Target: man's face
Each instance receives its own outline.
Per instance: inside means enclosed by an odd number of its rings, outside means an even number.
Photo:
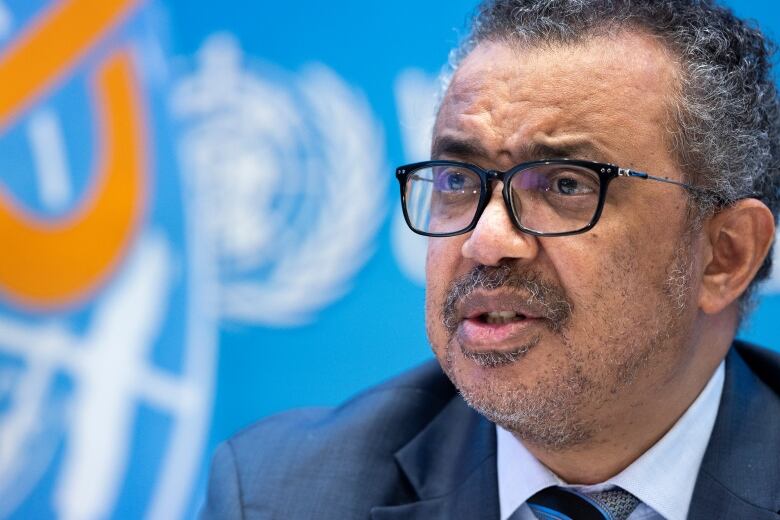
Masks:
[[[696,237],[687,231],[685,192],[679,187],[656,182],[619,178],[611,182],[601,219],[593,230],[574,236],[537,238],[520,232],[512,226],[497,182],[490,202],[474,231],[457,237],[428,239],[426,312],[428,335],[440,363],[469,403],[528,442],[556,449],[599,439],[598,432],[624,422],[663,386],[683,377],[693,361],[692,327],[696,314]],[[662,48],[647,37],[625,33],[613,39],[597,38],[576,45],[518,49],[503,43],[482,43],[462,62],[443,100],[434,131],[433,158],[469,161],[485,168],[505,170],[523,161],[560,157],[600,161],[680,180],[682,175],[668,148],[669,109],[676,69]]]

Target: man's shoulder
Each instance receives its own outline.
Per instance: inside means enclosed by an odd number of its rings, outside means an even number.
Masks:
[[[689,513],[691,519],[712,518],[728,510],[728,518],[776,518],[780,505],[780,385],[780,354],[735,340],[734,347],[727,357],[724,384],[718,414],[698,476]]]
[[[257,518],[329,518],[321,508],[327,502],[329,511],[339,511],[339,518],[364,517],[372,505],[396,502],[405,498],[407,491],[393,455],[419,434],[458,393],[435,362],[429,362],[400,376],[362,392],[339,407],[295,410],[267,418],[238,433],[219,447],[213,459],[208,499],[203,514],[204,519],[238,516],[240,511],[251,511]]]
[[[311,408],[291,410],[266,418],[243,430],[229,440],[235,450],[256,452],[258,443],[267,448],[270,443],[278,442],[283,445],[300,444],[294,449],[300,455],[304,448],[326,445],[332,450],[333,442],[344,445],[344,449],[356,450],[363,444],[376,450],[379,442],[386,449],[398,448],[394,441],[403,442],[426,425],[457,392],[434,360],[430,361],[383,383],[363,391],[336,408]],[[279,450],[274,449],[267,455],[278,456]]]

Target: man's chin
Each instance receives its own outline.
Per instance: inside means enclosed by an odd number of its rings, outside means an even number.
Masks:
[[[510,431],[525,442],[555,450],[569,449],[591,439],[593,430],[586,422],[578,419],[587,401],[588,385],[576,376],[564,379],[546,379],[543,375],[527,372],[528,364],[524,362],[525,358],[539,342],[538,338],[531,343],[510,349],[473,351],[463,347],[455,341],[450,342],[445,359],[440,359],[443,369],[469,406],[492,422]]]

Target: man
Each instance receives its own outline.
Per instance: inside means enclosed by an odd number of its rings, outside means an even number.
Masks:
[[[704,0],[496,0],[480,6],[470,35],[461,48],[436,118],[431,161],[397,168],[409,227],[428,236],[426,317],[429,338],[438,361],[367,392],[334,411],[293,412],[261,423],[222,445],[215,458],[204,516],[218,518],[448,518],[780,519],[780,362],[774,354],[733,341],[756,283],[767,277],[778,202],[778,103],[763,35],[722,8]]]

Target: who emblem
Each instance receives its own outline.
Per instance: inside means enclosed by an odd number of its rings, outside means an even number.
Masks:
[[[384,219],[387,183],[382,133],[366,101],[323,65],[311,65],[295,76],[266,65],[247,66],[237,41],[227,33],[211,36],[199,50],[197,68],[180,80],[173,94],[173,110],[183,129],[179,148],[182,167],[200,197],[210,242],[217,250],[221,316],[225,319],[280,327],[296,326],[312,320],[316,312],[345,293],[354,275],[371,255],[376,231]]]
[[[177,176],[159,174],[174,146],[158,130],[167,126],[149,107],[166,99],[166,84],[155,83],[148,67],[161,52],[139,1],[64,0],[0,10],[0,23],[9,31],[0,54],[0,165],[0,241],[5,249],[0,257],[0,518],[54,518],[88,520],[115,517],[176,519],[191,510],[209,423],[215,363],[217,325],[208,291],[209,256],[196,243],[199,217],[187,200],[182,202]],[[72,37],[60,38],[64,26]]]

